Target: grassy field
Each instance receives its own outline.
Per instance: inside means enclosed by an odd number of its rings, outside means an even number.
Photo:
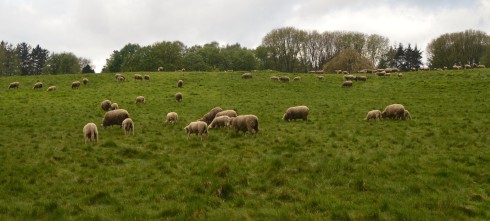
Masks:
[[[326,81],[318,81],[314,75],[302,74],[302,82],[276,83],[268,79],[273,75],[297,75],[269,72],[253,72],[253,79],[241,80],[240,73],[150,73],[151,81],[134,81],[131,73],[124,73],[128,81],[117,84],[113,74],[11,77],[0,77],[0,215],[0,220],[284,220],[490,220],[490,69],[404,73],[404,78],[368,76],[367,82],[354,82],[353,88],[341,88],[342,75],[325,75]],[[236,109],[239,114],[254,114],[258,116],[260,131],[256,137],[236,133],[226,129],[211,129],[207,140],[201,142],[195,135],[188,140],[183,128],[190,122],[199,118],[216,105],[226,109]],[[104,113],[99,106],[103,99],[109,99],[128,111],[135,123],[135,136],[125,136],[120,127],[101,129],[100,124]],[[401,103],[412,113],[412,121],[389,120],[364,122],[363,118],[370,109],[382,109],[391,103]],[[310,109],[309,121],[284,122],[281,118],[287,107],[306,104]],[[82,129],[89,121],[99,126],[99,144],[84,144]],[[179,113],[179,122],[174,126],[162,124],[166,114],[172,111]],[[90,84],[71,91],[70,82],[88,77]],[[7,90],[8,83],[18,81],[22,84],[18,90]],[[38,79],[44,83],[44,89],[35,91],[31,88]],[[146,96],[146,104],[134,104],[138,95]],[[180,91],[183,95],[183,103],[177,103],[173,95]],[[49,85],[57,85],[58,91],[45,92]],[[178,79],[184,79],[184,88],[177,88]]]

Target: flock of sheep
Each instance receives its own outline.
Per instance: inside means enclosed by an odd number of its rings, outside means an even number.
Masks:
[[[184,129],[187,134],[188,140],[191,134],[196,134],[202,141],[208,134],[208,129],[213,128],[229,128],[246,133],[249,132],[255,136],[259,131],[259,120],[257,116],[252,114],[244,115],[238,115],[235,110],[224,110],[219,107],[215,107],[198,119],[188,124]],[[103,100],[100,105],[101,109],[105,112],[101,126],[104,128],[116,125],[120,126],[123,130],[125,135],[134,134],[134,123],[128,111],[124,109],[119,109],[119,105],[108,100]],[[383,112],[376,110],[369,111],[364,119],[366,121],[373,120],[388,119],[402,119],[400,120],[412,119],[409,111],[401,104],[391,104],[386,107]],[[307,121],[309,110],[308,106],[295,106],[287,109],[282,118],[284,121],[290,121],[298,119]],[[90,142],[97,143],[99,138],[97,124],[90,122],[83,127],[83,134],[85,143]],[[368,77],[364,76],[344,75],[345,80],[341,87],[352,86],[352,81],[366,81]],[[178,113],[174,112],[169,112],[166,117],[164,124],[170,123],[173,125],[178,121]],[[289,76],[273,76],[269,78],[275,81],[290,82]],[[150,80],[148,75],[143,76],[139,74],[134,74],[134,80]],[[115,77],[118,82],[125,81],[124,75],[116,73]],[[9,84],[9,89],[19,88],[20,82],[13,82]],[[179,92],[174,95],[177,102],[182,102],[183,94]],[[144,103],[146,99],[142,96],[137,96],[135,103]],[[71,86],[72,89],[78,89],[80,85],[80,81],[74,81]],[[246,73],[241,76],[244,79],[252,79],[252,73]],[[36,82],[33,89],[38,89],[43,87],[42,82]],[[176,83],[179,88],[183,87],[184,81],[180,80]],[[52,91],[56,90],[56,86],[50,86],[47,91]],[[85,77],[82,81],[84,85],[88,85],[88,79]],[[316,79],[323,81],[324,77],[320,74]],[[297,76],[293,81],[301,81],[301,77]],[[397,75],[401,77],[404,75]]]

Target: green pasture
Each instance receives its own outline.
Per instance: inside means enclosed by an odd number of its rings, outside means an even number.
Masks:
[[[367,82],[355,82],[352,88],[341,88],[342,75],[325,75],[325,81],[319,81],[314,74],[294,74],[271,72],[253,72],[253,79],[240,79],[241,73],[199,73],[195,72],[149,73],[151,81],[136,81],[132,79],[133,73],[124,73],[127,82],[117,83],[113,74],[81,75],[14,76],[0,78],[0,220],[490,220],[490,69],[452,71],[406,72],[403,78],[368,75]],[[210,129],[208,138],[202,142],[194,135],[188,140],[183,128],[216,106],[258,116],[260,132],[255,137],[225,129]],[[100,126],[104,113],[99,106],[104,99],[109,99],[128,111],[135,124],[135,136],[125,136],[120,126],[104,129]],[[390,120],[364,122],[364,117],[371,109],[381,109],[391,103],[402,103],[412,114],[412,121]],[[308,121],[286,122],[280,119],[289,106],[306,105],[311,109]],[[97,123],[100,137],[98,144],[84,144],[82,129],[87,122]],[[273,76],[302,76],[302,81],[283,83],[269,80]],[[175,126],[163,124],[166,114],[172,111],[179,113],[179,121]],[[88,85],[72,91],[70,83],[86,77],[90,80]],[[20,81],[20,89],[7,89],[9,82]],[[42,90],[33,90],[32,86],[38,80],[44,83]],[[135,97],[145,96],[146,104],[135,104]],[[180,104],[173,98],[177,91],[184,95]],[[57,85],[57,92],[46,92],[47,86]],[[179,79],[185,80],[183,88],[176,87]]]

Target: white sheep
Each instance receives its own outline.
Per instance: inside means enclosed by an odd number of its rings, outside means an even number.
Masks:
[[[135,100],[135,102],[136,104],[141,103],[145,103],[145,99],[144,96],[137,96]]]
[[[85,143],[87,143],[87,141],[92,142],[98,143],[98,132],[96,124],[92,123],[88,123],[83,127],[83,131]]]
[[[208,128],[214,128],[225,127],[229,127],[231,119],[229,116],[224,115],[222,116],[215,117],[211,123],[212,124],[209,124]]]
[[[127,135],[132,133],[134,136],[134,123],[132,119],[131,118],[127,118],[125,119],[124,119],[121,125],[126,136]]]
[[[195,134],[200,137],[201,141],[203,140],[203,135],[205,134],[207,138],[208,132],[208,126],[206,122],[200,121],[196,121],[192,122],[184,128],[188,136],[188,140],[191,134]]]
[[[371,119],[380,120],[382,116],[382,112],[379,110],[373,110],[369,111],[364,119],[366,121],[370,120]]]
[[[172,123],[173,126],[177,121],[178,119],[178,114],[175,112],[169,112],[166,116],[166,121],[165,119],[164,124],[171,123]]]

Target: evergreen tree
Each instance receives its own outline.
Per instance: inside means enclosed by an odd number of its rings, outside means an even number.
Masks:
[[[88,64],[84,66],[82,70],[82,73],[95,73],[94,69],[92,69],[92,67]]]
[[[38,44],[33,50],[32,48],[31,57],[31,69],[30,73],[35,75],[39,75],[42,74],[42,71],[49,56],[49,51],[40,47]]]
[[[20,62],[20,74],[23,75],[30,75],[32,70],[31,69],[32,64],[31,51],[32,50],[31,46],[24,42],[17,45],[16,50],[17,56]]]

